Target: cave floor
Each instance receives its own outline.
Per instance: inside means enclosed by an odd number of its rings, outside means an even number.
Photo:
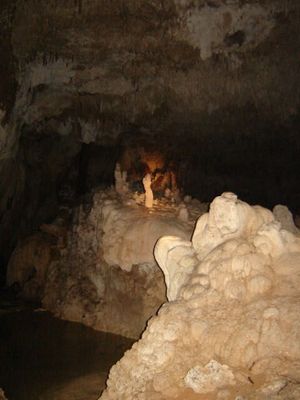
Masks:
[[[133,341],[116,335],[97,331],[79,324],[54,318],[49,313],[37,308],[23,307],[18,304],[10,304],[6,301],[0,303],[1,308],[0,313],[0,384],[9,400],[63,400],[67,399],[80,400],[97,400],[104,388],[107,375],[111,366],[122,357],[123,353],[132,345]]]

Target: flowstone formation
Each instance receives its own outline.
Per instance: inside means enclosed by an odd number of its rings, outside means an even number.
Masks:
[[[300,392],[300,247],[300,237],[282,228],[270,210],[257,206],[251,206],[241,201],[232,193],[224,193],[212,202],[209,213],[204,214],[198,219],[191,242],[172,236],[161,238],[155,246],[155,257],[163,271],[167,288],[168,302],[161,307],[157,315],[150,320],[141,338],[110,371],[107,388],[101,396],[101,400],[224,399],[246,400],[263,399],[298,399]]]
[[[130,194],[119,196],[114,189],[95,192],[91,207],[80,207],[75,214],[66,249],[61,252],[58,260],[49,266],[43,298],[43,306],[58,316],[65,319],[78,321],[103,331],[107,331],[129,337],[137,338],[143,330],[147,321],[157,310],[165,300],[165,289],[162,275],[154,259],[153,248],[160,236],[167,234],[175,234],[186,240],[192,235],[193,220],[184,223],[176,217],[177,206],[159,203],[149,213],[143,203],[138,204]]]
[[[7,284],[20,287],[22,297],[42,300],[43,306],[60,318],[80,322],[99,330],[110,332],[133,338],[139,337],[150,317],[155,314],[162,303],[166,300],[163,275],[154,258],[153,249],[158,239],[165,235],[176,235],[187,241],[191,236],[196,216],[206,211],[207,206],[194,199],[188,206],[189,216],[184,222],[178,216],[179,206],[167,198],[157,199],[150,210],[144,206],[144,194],[129,192],[123,184],[126,180],[123,172],[120,179],[116,181],[116,188],[95,191],[92,198],[74,210],[64,211],[70,220],[68,224],[63,222],[63,218],[57,218],[53,224],[43,224],[40,231],[19,244],[12,256],[8,267]]]

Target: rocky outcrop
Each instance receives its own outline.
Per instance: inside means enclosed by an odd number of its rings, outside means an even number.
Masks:
[[[273,209],[273,213],[277,221],[281,223],[282,228],[294,234],[299,236],[300,235],[300,231],[295,222],[292,214],[290,211],[287,206],[281,205],[276,205]]]
[[[204,211],[207,207],[194,200],[185,206],[189,211],[189,217],[183,221],[177,211],[184,206],[178,206],[169,199],[156,200],[152,209],[146,209],[144,205],[144,196],[128,192],[122,196],[113,189],[96,191],[91,202],[82,205],[74,211],[73,219],[69,226],[63,218],[59,218],[52,224],[45,224],[40,227],[42,231],[21,242],[14,252],[8,267],[7,285],[19,285],[22,297],[40,299],[45,308],[61,318],[80,322],[103,331],[108,331],[130,337],[137,338],[143,330],[147,321],[157,310],[165,300],[165,287],[162,273],[155,262],[153,251],[156,242],[163,235],[177,235],[187,241],[191,236],[195,215]]]
[[[168,302],[163,305],[156,316],[149,320],[147,327],[141,338],[110,371],[107,388],[100,398],[104,400],[130,399],[149,400],[200,398],[221,399],[296,399],[299,394],[300,336],[299,311],[300,301],[299,284],[300,238],[284,229],[269,210],[242,202],[233,193],[224,193],[212,202],[209,213],[199,218],[191,242],[172,237],[165,237],[159,240],[155,248],[155,256],[164,273],[167,290]]]
[[[132,199],[126,197],[122,200],[114,191],[99,191],[94,196],[93,203],[88,210],[81,207],[76,214],[69,236],[67,248],[62,252],[59,260],[51,264],[48,271],[43,299],[43,306],[59,317],[84,323],[100,330],[116,333],[129,337],[138,337],[143,330],[146,322],[157,310],[165,300],[165,288],[162,275],[154,260],[153,253],[153,248],[157,240],[166,233],[180,235],[183,239],[190,237],[192,230],[192,220],[185,224],[176,217],[176,207],[160,207],[156,210],[147,211],[143,204],[139,205]]]

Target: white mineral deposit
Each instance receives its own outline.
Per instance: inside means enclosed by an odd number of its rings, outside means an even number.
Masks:
[[[115,187],[116,191],[118,194],[123,195],[127,193],[128,192],[127,173],[126,171],[121,171],[121,167],[119,163],[117,163],[115,167],[114,175],[115,179]]]
[[[165,286],[162,273],[154,260],[153,249],[159,238],[165,235],[177,235],[191,247],[189,240],[192,234],[195,217],[191,217],[188,221],[183,221],[178,218],[179,207],[174,206],[170,199],[163,199],[156,204],[151,213],[145,213],[144,204],[144,194],[118,192],[112,189],[96,190],[87,211],[83,206],[75,208],[72,223],[68,229],[57,220],[47,226],[43,225],[43,232],[38,232],[19,245],[14,252],[8,267],[7,280],[8,285],[18,284],[29,298],[40,297],[44,307],[62,318],[83,323],[97,329],[111,332],[133,338],[138,338],[147,320],[154,314],[165,300]],[[204,212],[207,205],[195,206],[187,205],[189,214],[195,216]],[[57,249],[58,259],[53,256],[53,237],[58,238],[59,245]],[[37,273],[32,274],[33,267]],[[44,235],[45,230],[50,237]]]
[[[100,400],[138,399],[143,400],[188,399],[203,399],[202,395],[210,395],[209,399],[296,399],[299,392],[300,366],[300,239],[292,233],[284,229],[269,210],[240,201],[234,193],[224,193],[212,201],[209,212],[198,219],[191,241],[172,236],[163,237],[156,244],[154,254],[164,274],[168,301],[160,309],[157,315],[151,318],[141,338],[110,371],[107,387]]]

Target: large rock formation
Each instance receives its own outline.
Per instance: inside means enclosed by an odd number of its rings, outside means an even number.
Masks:
[[[153,249],[158,239],[165,235],[178,235],[184,240],[190,240],[195,216],[206,209],[206,205],[195,201],[187,205],[190,217],[184,222],[177,213],[184,205],[178,206],[165,198],[158,200],[150,211],[144,207],[144,195],[128,193],[121,196],[112,189],[96,191],[92,200],[75,209],[71,223],[67,227],[62,218],[58,219],[52,224],[40,226],[42,231],[28,238],[17,246],[8,265],[7,284],[20,286],[22,297],[42,300],[43,306],[61,318],[81,322],[100,330],[116,333],[124,336],[137,338],[143,330],[147,321],[157,310],[165,300],[165,288],[162,274],[154,259]]]
[[[257,206],[253,207],[241,201],[233,193],[225,193],[213,201],[208,213],[199,218],[191,242],[172,237],[165,237],[159,240],[155,248],[155,256],[165,275],[168,300],[151,320],[141,338],[110,371],[106,389],[100,400],[119,400],[214,399],[298,399],[300,391],[299,383],[300,373],[300,237],[284,229],[269,210]]]

